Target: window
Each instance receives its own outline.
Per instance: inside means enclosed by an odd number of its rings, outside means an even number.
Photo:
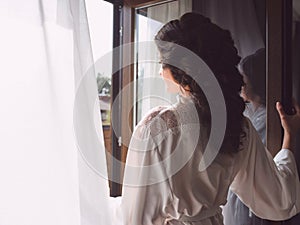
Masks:
[[[91,37],[93,56],[94,58],[98,89],[99,99],[103,126],[106,130],[110,124],[110,112],[111,90],[111,67],[105,68],[100,68],[97,65],[97,61],[104,55],[109,52],[113,50],[113,4],[104,1],[94,0],[86,0],[87,9],[89,25]]]
[[[98,89],[99,100],[102,122],[104,140],[106,151],[106,156],[107,168],[108,176],[110,177],[112,173],[112,163],[110,159],[110,155],[112,154],[112,142],[110,125],[111,123],[111,116],[112,76],[112,58],[108,65],[103,68],[97,62],[104,56],[106,60],[107,58],[106,54],[111,52],[113,48],[113,30],[114,28],[113,23],[114,7],[111,3],[101,0],[86,0],[87,13],[89,25],[91,40],[93,56],[95,65],[95,71]]]
[[[136,52],[136,56],[137,64],[135,77],[137,86],[136,89],[136,101],[137,103],[135,111],[136,113],[135,118],[136,122],[140,121],[143,116],[152,108],[159,105],[170,105],[176,101],[176,95],[167,93],[165,89],[165,85],[159,74],[160,67],[158,54],[155,49],[147,49],[147,52],[139,45],[137,45]],[[166,22],[179,17],[185,13],[192,10],[191,0],[177,0],[136,9],[135,19],[136,17],[136,43],[140,42],[153,41],[155,35],[158,31]],[[141,61],[148,56],[143,54],[152,54],[152,56],[147,58],[156,58],[156,62],[145,62]]]

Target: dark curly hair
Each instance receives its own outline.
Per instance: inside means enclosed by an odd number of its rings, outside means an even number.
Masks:
[[[229,31],[221,28],[210,21],[210,19],[196,13],[186,13],[178,20],[173,20],[164,25],[159,31],[155,37],[158,49],[161,55],[161,60],[163,68],[169,68],[172,73],[174,80],[184,87],[188,86],[198,108],[200,122],[206,124],[211,124],[211,119],[209,105],[205,96],[202,90],[192,77],[188,75],[180,69],[164,61],[165,57],[170,57],[170,50],[168,50],[168,45],[161,44],[161,41],[174,43],[188,49],[197,55],[207,64],[214,74],[220,86],[224,96],[226,106],[227,120],[225,135],[220,151],[224,153],[233,153],[240,150],[240,140],[244,133],[242,128],[243,118],[243,112],[245,108],[244,102],[240,96],[241,87],[244,85],[243,79],[237,68],[240,58],[234,44],[233,40]]]

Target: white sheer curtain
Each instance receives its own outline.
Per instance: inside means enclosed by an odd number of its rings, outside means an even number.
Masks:
[[[23,1],[1,0],[0,5],[0,25],[1,29],[0,42],[1,75],[0,90],[1,111],[0,120],[1,155],[0,160],[0,225],[81,225],[110,224],[108,209],[108,186],[105,178],[106,174],[105,156],[99,109],[97,103],[97,90],[92,66],[93,62],[91,51],[84,0],[31,0]]]

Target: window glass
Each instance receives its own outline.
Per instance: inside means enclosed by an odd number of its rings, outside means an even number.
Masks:
[[[96,62],[103,56],[108,52],[112,51],[113,45],[113,4],[103,1],[95,0],[86,0],[87,11],[92,45],[92,49],[95,65],[97,80],[98,90],[103,127],[110,126],[110,118],[111,84],[111,66],[107,68],[99,68]]]
[[[135,118],[136,122],[140,121],[143,116],[152,108],[159,105],[170,105],[176,101],[176,96],[166,92],[163,80],[160,77],[159,73],[160,67],[158,54],[156,49],[148,49],[146,51],[137,45],[136,60],[137,60],[136,73],[136,100],[137,104],[135,112],[136,113]],[[183,14],[192,10],[192,0],[178,0],[142,8],[136,10],[136,42],[153,41],[155,35],[162,26],[170,20],[179,18]],[[147,58],[147,54],[155,54],[157,59],[156,62],[143,62],[141,58]]]

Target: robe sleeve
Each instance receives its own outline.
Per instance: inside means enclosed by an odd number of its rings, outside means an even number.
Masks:
[[[168,215],[167,214],[167,209],[172,201],[172,194],[166,174],[165,169],[161,162],[161,157],[158,150],[157,144],[153,139],[146,125],[140,124],[137,127],[133,135],[129,146],[124,177],[121,209],[122,211],[124,225],[159,225],[163,224]]]
[[[249,121],[249,128],[247,138],[248,140],[244,150],[240,152],[236,162],[239,168],[231,186],[231,190],[237,194],[244,204],[248,206],[256,215],[262,218],[272,220],[284,220],[293,216],[299,212],[300,206],[300,187],[296,163],[293,153],[287,149],[281,149],[275,157],[273,158],[264,146],[256,131]]]

